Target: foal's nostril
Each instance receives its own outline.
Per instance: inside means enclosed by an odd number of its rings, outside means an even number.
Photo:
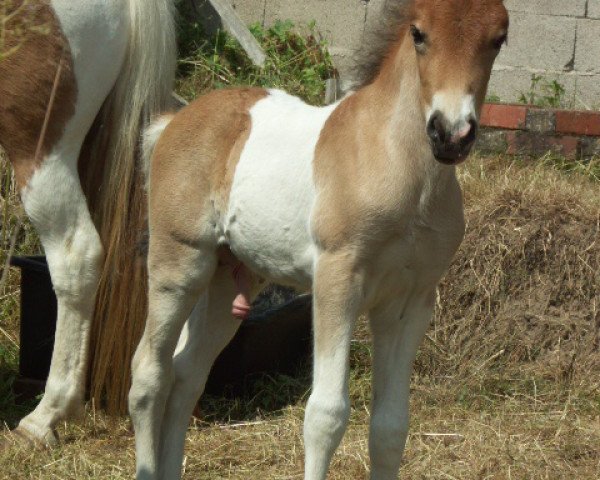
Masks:
[[[429,136],[433,141],[438,142],[444,143],[446,139],[446,127],[443,115],[439,111],[435,111],[430,118],[427,127],[427,132]]]
[[[464,134],[460,138],[460,143],[465,146],[473,143],[476,138],[477,133],[478,129],[478,124],[474,119],[470,119],[468,123],[468,127],[466,128]]]

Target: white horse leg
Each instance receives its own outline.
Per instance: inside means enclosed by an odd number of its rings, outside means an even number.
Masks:
[[[413,362],[431,318],[434,302],[433,293],[417,299],[411,299],[409,304],[404,306],[394,302],[376,309],[370,313],[374,345],[373,386],[369,447],[371,463],[371,480],[393,480],[397,479],[409,426],[409,389]]]
[[[90,327],[99,275],[100,263],[103,255],[101,243],[90,216],[80,185],[77,170],[78,148],[71,149],[57,149],[56,153],[45,159],[41,167],[32,177],[22,194],[25,209],[40,236],[45,251],[58,304],[57,327],[50,371],[43,399],[34,411],[20,422],[18,430],[35,439],[52,445],[56,440],[53,429],[57,422],[79,412],[83,405]]]
[[[305,480],[324,480],[332,457],[342,438],[346,428],[350,412],[348,385],[349,367],[349,352],[352,333],[360,306],[360,291],[351,272],[351,262],[343,255],[320,254],[316,270],[314,288],[314,363],[312,392],[306,407],[304,426],[305,458]]]
[[[137,479],[152,480],[158,478],[158,466],[159,445],[166,403],[173,383],[173,356],[184,324],[201,294],[207,287],[215,270],[217,262],[216,252],[200,248],[196,243],[192,244],[178,240],[176,234],[160,233],[151,230],[149,261],[149,311],[144,333],[133,359],[133,381],[129,396],[129,407],[135,431],[136,441]]]
[[[45,145],[41,164],[30,178],[22,178],[20,183],[24,185],[21,194],[25,209],[40,236],[45,251],[58,304],[57,327],[52,360],[44,397],[36,409],[20,422],[17,432],[36,441],[52,444],[57,440],[52,430],[58,422],[80,411],[83,407],[90,327],[103,252],[99,237],[92,222],[80,184],[77,167],[80,150],[86,135],[105,99],[117,79],[128,42],[127,27],[121,2],[79,2],[81,8],[74,9],[73,1],[62,0],[50,2],[71,49],[74,70],[69,74],[65,57],[64,69],[53,71],[52,75],[56,88],[74,74],[77,94],[73,116],[61,126],[62,136],[54,145]],[[52,59],[34,57],[29,63],[47,62]],[[60,104],[48,105],[54,112],[67,106]],[[31,141],[34,149],[42,129]],[[54,126],[54,114],[49,117],[49,127]],[[23,91],[24,95],[35,96],[38,92]]]
[[[217,271],[207,292],[196,306],[187,324],[185,333],[180,340],[174,359],[174,381],[166,408],[161,435],[160,479],[171,480],[180,478],[185,438],[193,410],[203,390],[213,363],[220,352],[231,340],[241,322],[232,316],[231,309],[232,301],[238,293],[229,267],[221,267]]]

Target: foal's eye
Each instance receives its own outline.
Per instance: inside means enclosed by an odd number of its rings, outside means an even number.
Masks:
[[[415,25],[411,25],[410,27],[410,31],[413,38],[414,44],[418,47],[423,46],[425,43],[426,39],[426,35],[418,29]]]
[[[506,33],[493,41],[493,45],[496,50],[500,50],[502,48],[503,44],[507,43],[508,38]]]

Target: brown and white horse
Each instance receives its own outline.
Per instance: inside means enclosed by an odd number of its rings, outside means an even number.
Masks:
[[[123,239],[134,237],[126,229],[135,229],[136,220],[127,211],[139,199],[131,198],[136,190],[135,159],[141,125],[169,105],[176,55],[172,0],[3,0],[0,8],[4,57],[0,57],[0,141],[11,161],[26,212],[41,237],[58,302],[58,322],[51,367],[44,397],[35,410],[21,421],[16,433],[31,440],[51,444],[57,441],[53,430],[57,422],[78,412],[83,405],[91,324],[96,294],[103,268],[107,287],[123,298],[121,277],[130,278],[114,266],[124,266],[119,255]],[[87,182],[87,201],[96,206],[93,218],[90,213],[78,171],[78,166]],[[116,318],[120,337],[128,329],[121,318]],[[86,148],[81,149],[89,132]]]
[[[374,339],[373,392],[370,432],[371,479],[396,479],[408,430],[409,383],[413,361],[433,312],[436,286],[464,236],[462,196],[455,174],[456,165],[466,159],[476,137],[479,115],[495,58],[507,37],[508,14],[501,0],[417,0],[399,3],[393,19],[393,34],[367,83],[334,105],[317,109],[279,90],[241,89],[209,93],[173,116],[162,117],[147,133],[146,150],[153,151],[149,171],[149,311],[145,331],[133,361],[133,385],[128,398],[136,435],[137,477],[144,480],[180,478],[185,435],[192,409],[202,391],[213,360],[239,327],[240,320],[230,313],[232,299],[251,297],[262,278],[314,291],[314,385],[305,411],[305,479],[325,479],[330,461],[344,433],[350,413],[348,393],[349,351],[353,327],[359,314],[368,314]],[[240,274],[231,277],[232,265]]]

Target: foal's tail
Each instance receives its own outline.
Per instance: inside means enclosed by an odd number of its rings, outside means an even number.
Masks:
[[[143,162],[142,166],[146,183],[149,182],[151,157],[160,137],[170,122],[171,122],[175,114],[166,114],[155,118],[143,132],[142,149],[142,160]]]
[[[142,331],[146,313],[146,282],[145,261],[137,258],[136,247],[139,232],[144,229],[145,215],[144,181],[139,162],[141,131],[153,117],[171,107],[171,95],[176,63],[176,48],[173,0],[129,0],[130,35],[128,48],[121,73],[89,134],[82,154],[91,157],[88,161],[79,163],[91,166],[80,174],[93,216],[100,233],[105,251],[105,258],[96,303],[91,349],[91,395],[97,402],[101,400],[112,413],[125,413],[130,374],[130,361]]]

